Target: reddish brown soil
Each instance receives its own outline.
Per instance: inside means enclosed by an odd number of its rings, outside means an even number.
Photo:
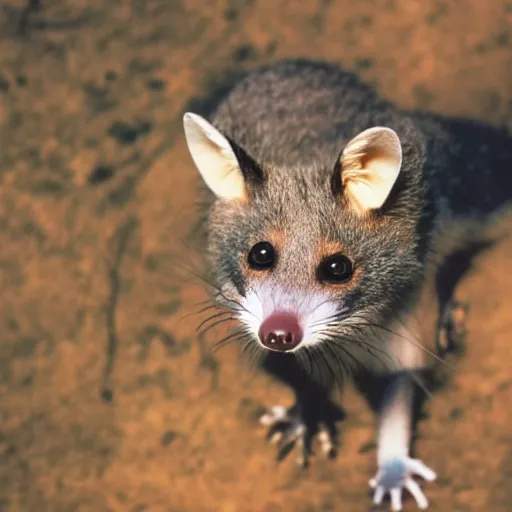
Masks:
[[[298,473],[291,459],[278,467],[255,418],[261,406],[290,402],[290,393],[264,376],[248,371],[231,348],[210,356],[195,334],[198,317],[183,318],[205,295],[200,284],[176,271],[182,261],[191,266],[190,229],[194,217],[196,173],[185,148],[180,123],[181,111],[207,97],[213,84],[233,72],[283,57],[308,56],[336,60],[375,83],[381,92],[403,106],[425,108],[512,124],[512,3],[508,1],[376,0],[372,1],[200,0],[43,0],[43,9],[28,20],[24,35],[17,32],[23,0],[3,0],[0,4],[0,394],[0,511],[253,512],[365,511],[370,507],[366,485],[374,470],[373,419],[364,402],[350,390],[343,397],[349,417],[342,427],[342,452],[336,461],[314,460],[310,472]],[[419,453],[441,475],[428,489],[433,511],[512,511],[512,342],[510,241],[480,256],[457,293],[470,304],[468,344],[443,390],[436,393],[420,426]],[[99,395],[105,385],[113,389],[113,398]],[[107,361],[114,363],[105,379]]]

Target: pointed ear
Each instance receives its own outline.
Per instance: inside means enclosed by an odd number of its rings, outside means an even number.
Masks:
[[[400,171],[402,160],[402,149],[400,141],[397,135],[392,129],[383,127],[375,127],[363,131],[348,143],[341,156],[341,181],[346,199],[358,214],[363,214],[370,210],[377,209],[383,205],[390,193]]]
[[[205,183],[218,198],[231,200],[236,199],[246,199],[246,186],[243,174],[233,148],[228,140],[213,126],[201,116],[191,113],[186,113],[183,118],[185,135],[191,156]]]

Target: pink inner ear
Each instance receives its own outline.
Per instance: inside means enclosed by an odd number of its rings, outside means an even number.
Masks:
[[[377,127],[363,132],[350,142],[345,149],[342,156],[342,179],[345,186],[345,193],[349,204],[359,214],[363,214],[368,211],[380,208],[387,198],[393,186],[400,171],[402,155],[400,142],[396,133],[387,128]]]

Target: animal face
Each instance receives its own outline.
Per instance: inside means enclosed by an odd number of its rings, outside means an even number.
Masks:
[[[377,127],[366,130],[349,142],[331,168],[284,168],[254,161],[235,141],[230,141],[203,118],[188,113],[185,117],[185,131],[192,156],[205,182],[216,197],[211,209],[209,223],[209,259],[218,286],[217,301],[233,311],[247,333],[266,350],[292,352],[333,342],[355,342],[385,327],[387,317],[407,295],[416,282],[421,267],[416,256],[415,223],[380,211],[390,196],[402,166],[402,149],[398,136],[389,128]]]

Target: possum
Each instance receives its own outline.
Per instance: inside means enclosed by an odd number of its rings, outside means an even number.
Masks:
[[[428,508],[428,501],[415,476],[432,482],[437,476],[427,463],[411,456],[414,398],[424,374],[437,354],[453,342],[455,308],[453,291],[459,275],[440,271],[450,255],[467,247],[481,247],[492,239],[494,220],[508,210],[512,196],[512,139],[506,130],[470,120],[399,109],[354,75],[331,63],[298,59],[282,61],[249,73],[225,97],[209,120],[188,111],[184,116],[184,132],[191,156],[212,198],[208,213],[207,256],[215,287],[213,298],[219,309],[236,317],[243,342],[262,351],[261,368],[293,388],[297,402],[291,407],[272,407],[261,420],[272,429],[279,424],[282,448],[298,440],[306,462],[313,437],[317,436],[325,453],[336,453],[336,423],[342,412],[332,397],[340,376],[352,372],[363,376],[361,390],[371,381],[378,391],[376,406],[378,425],[375,476],[370,480],[375,505],[389,495],[392,509],[401,511],[404,489],[412,495],[420,509]]]

